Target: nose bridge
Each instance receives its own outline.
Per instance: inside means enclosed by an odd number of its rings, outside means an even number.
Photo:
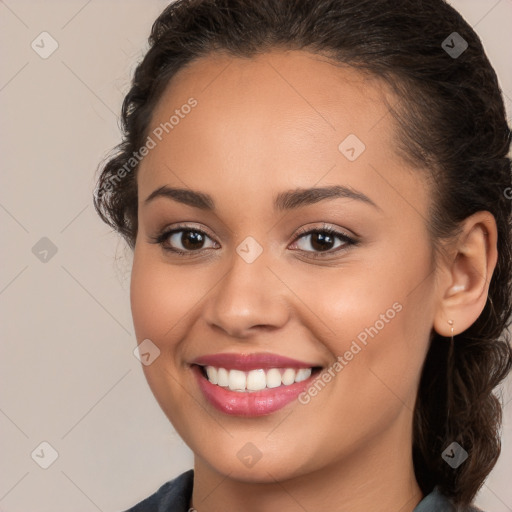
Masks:
[[[229,262],[230,268],[214,289],[210,297],[204,312],[205,319],[211,326],[215,325],[234,337],[245,337],[256,327],[276,328],[282,326],[287,321],[289,312],[286,306],[283,288],[266,265],[270,265],[270,254],[253,236],[248,236],[237,245]]]

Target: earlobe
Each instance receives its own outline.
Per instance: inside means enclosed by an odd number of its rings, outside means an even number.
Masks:
[[[450,257],[446,258],[442,264],[444,268],[439,281],[439,301],[434,320],[434,328],[437,333],[443,336],[448,337],[452,335],[452,325],[456,326],[455,335],[469,328],[478,318],[486,305],[490,281],[497,262],[497,231],[495,219],[490,212],[482,211],[474,214],[466,219],[463,223],[461,232],[449,250]]]

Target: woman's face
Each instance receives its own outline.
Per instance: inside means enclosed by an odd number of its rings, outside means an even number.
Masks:
[[[195,61],[174,78],[155,109],[148,134],[148,153],[138,169],[139,227],[135,248],[131,288],[132,310],[138,344],[147,339],[144,373],[161,407],[196,456],[196,463],[246,481],[281,480],[361,458],[392,456],[397,446],[410,451],[412,412],[436,308],[436,285],[427,222],[430,192],[422,172],[412,169],[398,154],[393,116],[387,111],[385,96],[393,106],[397,102],[380,81],[345,67],[338,67],[311,53],[274,51],[249,60],[217,55]],[[213,383],[203,375],[207,364]],[[309,377],[307,368],[322,367]]]

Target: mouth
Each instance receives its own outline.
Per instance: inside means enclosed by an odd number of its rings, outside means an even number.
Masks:
[[[284,407],[298,397],[311,383],[321,371],[323,367],[318,365],[313,365],[278,356],[268,355],[252,355],[225,354],[216,356],[207,356],[195,360],[191,367],[199,386],[205,398],[218,410],[229,415],[249,417],[268,415]]]
[[[321,370],[321,367],[299,368],[273,368],[267,369],[261,368],[248,371],[244,371],[236,369],[228,369],[220,367],[198,365],[202,375],[206,379],[212,384],[236,392],[241,392],[252,393],[266,389],[273,389],[288,386],[305,381]]]

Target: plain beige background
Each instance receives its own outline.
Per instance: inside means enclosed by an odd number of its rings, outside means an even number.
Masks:
[[[0,510],[7,512],[84,512],[124,510],[156,490],[163,483],[192,466],[192,455],[164,417],[145,382],[140,364],[133,354],[135,343],[129,305],[130,257],[116,237],[97,218],[91,202],[97,165],[119,140],[118,114],[136,62],[142,57],[151,24],[167,2],[134,0],[44,1],[0,0],[0,33],[1,51],[0,90],[1,126],[0,149],[1,162],[0,213],[3,254],[0,272],[0,300],[2,333],[0,412],[1,443],[0,470]],[[499,75],[509,113],[512,109],[511,32],[512,0],[453,0],[453,4],[477,30]],[[512,488],[507,478],[512,466],[512,397],[510,378],[504,390],[506,402],[502,457],[480,493],[477,503],[489,512],[512,511]],[[39,55],[51,50],[58,43],[56,51],[45,59]]]

